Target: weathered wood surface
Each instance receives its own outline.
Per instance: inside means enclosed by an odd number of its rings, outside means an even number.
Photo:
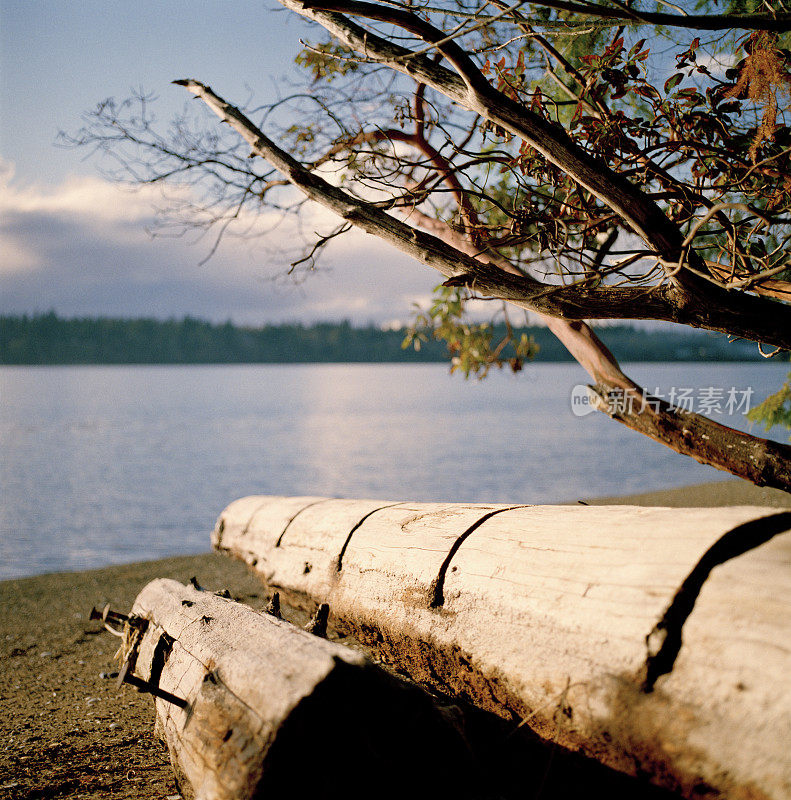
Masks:
[[[139,595],[131,612],[136,628],[127,624],[125,644],[129,646],[138,635],[130,663],[136,679],[155,684],[155,691],[168,693],[181,703],[156,698],[157,728],[167,743],[182,793],[200,800],[248,800],[261,797],[334,797],[343,785],[371,787],[387,775],[386,785],[377,787],[377,796],[412,796],[420,770],[428,772],[419,785],[425,796],[447,791],[459,797],[471,797],[467,751],[460,735],[432,704],[425,692],[396,681],[358,652],[310,634],[285,621],[208,592],[165,579],[152,581]],[[346,797],[360,796],[356,791],[346,790]]]
[[[762,508],[682,509],[623,507],[461,505],[259,496],[234,501],[221,515],[213,534],[214,547],[246,561],[270,584],[312,602],[329,602],[333,625],[358,637],[417,679],[501,714],[521,718],[540,733],[631,774],[647,773],[653,781],[693,797],[790,798],[791,794],[791,538],[791,513]]]

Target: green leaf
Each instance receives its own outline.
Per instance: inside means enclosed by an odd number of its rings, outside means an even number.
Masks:
[[[681,83],[684,78],[683,73],[676,73],[667,80],[664,85],[664,91],[666,94],[668,93]]]
[[[647,39],[643,38],[636,43],[629,51],[628,55],[628,59],[633,59],[642,49]]]

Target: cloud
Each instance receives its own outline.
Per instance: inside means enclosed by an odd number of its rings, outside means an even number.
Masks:
[[[320,207],[306,205],[299,219],[292,218],[277,226],[273,213],[240,220],[247,237],[228,236],[208,263],[200,264],[212,247],[211,237],[152,238],[147,231],[155,223],[155,208],[164,204],[158,186],[132,193],[97,177],[71,177],[55,187],[16,184],[10,164],[0,165],[0,279],[0,313],[23,313],[53,309],[62,315],[179,316],[186,314],[217,320],[231,319],[245,323],[350,319],[361,324],[409,317],[413,297],[428,295],[441,276],[367,235],[355,231],[329,243],[318,270],[298,282],[283,277],[299,251],[299,231],[327,233],[338,224],[331,214]],[[252,236],[269,229],[267,236]]]

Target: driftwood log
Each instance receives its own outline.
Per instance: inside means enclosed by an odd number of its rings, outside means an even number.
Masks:
[[[248,562],[269,585],[291,593],[292,601],[329,604],[334,627],[352,634],[419,681],[513,719],[520,719],[546,738],[585,753],[625,773],[647,775],[652,782],[691,797],[787,800],[791,795],[791,553],[791,513],[762,508],[680,509],[623,507],[462,505],[257,496],[234,501],[221,515],[213,534],[213,547]]]
[[[354,787],[365,786],[379,797],[476,797],[466,745],[457,729],[440,713],[426,693],[394,679],[359,653],[306,632],[271,614],[260,613],[230,599],[164,579],[151,582],[139,595],[124,628],[124,679],[156,697],[157,729],[166,742],[182,794],[201,800],[248,800],[266,797],[361,797]]]

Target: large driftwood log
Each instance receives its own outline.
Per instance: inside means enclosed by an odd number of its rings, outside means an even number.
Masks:
[[[543,736],[584,752],[626,773],[649,775],[652,781],[692,797],[791,798],[791,534],[791,513],[762,508],[684,509],[620,507],[460,505],[256,496],[235,501],[221,514],[213,535],[214,547],[246,561],[270,584],[312,602],[330,603],[334,625],[355,635],[417,679],[503,715],[521,718]]]
[[[157,728],[167,743],[182,793],[200,800],[246,800],[263,797],[297,797],[362,796],[353,787],[376,787],[377,796],[475,796],[468,751],[458,731],[443,717],[423,691],[395,680],[359,653],[306,632],[285,621],[214,594],[164,579],[151,582],[138,596],[125,629],[124,655],[133,683],[156,696]]]

